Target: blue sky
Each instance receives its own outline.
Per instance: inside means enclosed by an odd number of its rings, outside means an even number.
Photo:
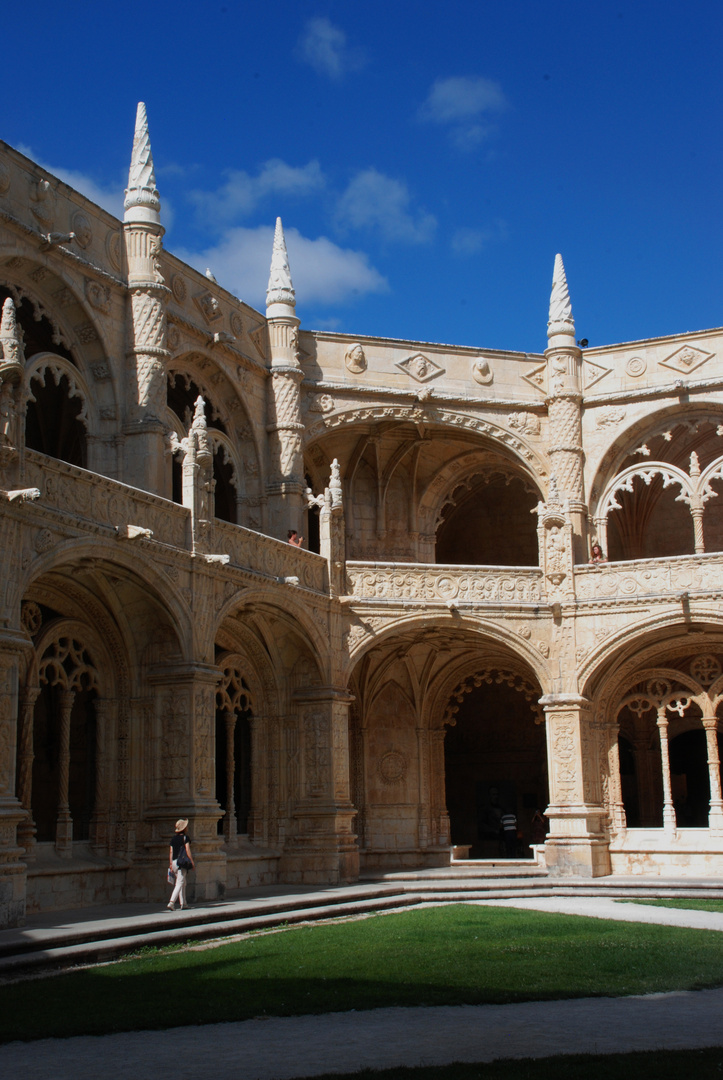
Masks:
[[[130,4],[36,1],[26,17],[14,16],[5,41],[2,137],[119,215],[128,168],[137,101],[146,101],[168,247],[262,310],[275,216],[283,218],[302,327],[538,352],[546,346],[547,307],[555,252],[564,255],[578,335],[596,345],[722,325],[723,321],[721,86],[723,7],[718,0],[594,2],[590,0],[448,0],[444,3],[366,0],[362,5],[322,0]]]

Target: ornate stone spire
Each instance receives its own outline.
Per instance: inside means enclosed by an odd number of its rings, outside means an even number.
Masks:
[[[24,360],[24,354],[21,333],[17,325],[15,304],[11,296],[5,300],[2,309],[2,318],[0,324],[0,369],[5,369],[7,379],[7,372],[8,366],[22,368]]]
[[[138,104],[129,178],[124,204],[126,222],[145,222],[160,224],[160,198],[157,190],[145,103]]]
[[[287,252],[281,219],[277,216],[273,246],[270,275],[267,290],[267,312],[276,305],[283,305],[285,311],[278,310],[274,312],[280,314],[284,313],[293,315],[296,302],[294,289],[291,278]]]
[[[575,328],[565,271],[561,255],[557,254],[555,260],[548,323],[548,338],[558,334],[565,334],[574,337]]]

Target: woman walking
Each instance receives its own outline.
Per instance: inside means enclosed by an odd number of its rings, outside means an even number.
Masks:
[[[185,831],[188,826],[188,819],[178,819],[175,825],[175,833],[171,840],[169,852],[169,869],[176,875],[175,885],[169,902],[167,906],[168,910],[173,911],[178,898],[181,910],[186,907],[186,875],[188,870],[196,868],[190,848],[190,840]]]

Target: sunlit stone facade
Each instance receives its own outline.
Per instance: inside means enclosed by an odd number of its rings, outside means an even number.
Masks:
[[[498,858],[500,811],[518,815],[519,851],[556,875],[713,874],[723,853],[718,713],[723,679],[723,330],[712,330],[596,348],[578,346],[562,259],[555,262],[547,328],[541,296],[539,355],[313,332],[300,321],[280,222],[275,236],[266,313],[254,310],[166,251],[145,111],[140,107],[122,224],[7,145],[0,144],[0,725],[0,925],[18,924],[29,911],[165,896],[163,869],[174,819],[188,816],[197,860],[196,898],[264,882],[352,882],[364,871],[448,864],[452,844],[480,859]],[[546,814],[547,837],[531,822],[537,808]],[[305,537],[302,550],[285,542],[291,528]],[[588,562],[597,541],[608,561]]]

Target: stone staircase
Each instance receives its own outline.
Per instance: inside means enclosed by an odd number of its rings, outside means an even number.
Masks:
[[[182,911],[168,912],[161,905],[129,904],[106,908],[88,908],[72,912],[52,912],[30,917],[25,927],[0,932],[0,982],[23,978],[44,970],[104,962],[151,947],[196,944],[304,922],[351,918],[421,905],[542,897],[601,897],[624,900],[662,898],[723,899],[723,878],[669,878],[636,876],[589,879],[552,877],[532,861],[507,860],[498,862],[457,862],[443,868],[378,872],[366,871],[359,883],[350,886],[330,887],[274,886],[244,891]]]

